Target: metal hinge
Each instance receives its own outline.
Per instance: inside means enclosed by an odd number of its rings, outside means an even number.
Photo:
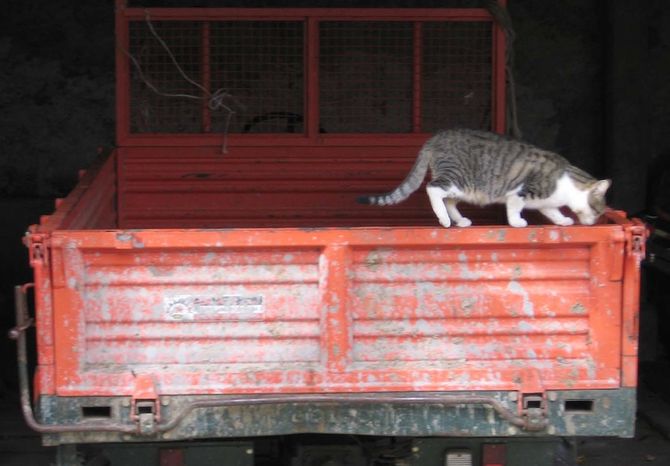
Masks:
[[[24,238],[24,244],[28,247],[30,256],[29,258],[31,266],[39,265],[48,263],[47,247],[44,239],[42,235],[31,234],[29,231]]]

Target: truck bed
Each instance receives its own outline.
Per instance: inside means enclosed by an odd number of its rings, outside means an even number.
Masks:
[[[526,229],[504,225],[503,209],[471,209],[475,227],[444,229],[437,224],[423,190],[398,207],[357,206],[356,195],[387,190],[397,184],[411,165],[417,146],[378,148],[364,155],[345,148],[337,159],[321,157],[316,150],[249,148],[222,156],[217,148],[170,149],[142,148],[117,150],[84,175],[77,189],[27,235],[36,276],[39,360],[37,392],[48,412],[58,412],[65,399],[78,406],[92,400],[244,395],[347,394],[428,394],[485,395],[505,402],[511,411],[523,410],[533,395],[540,398],[555,432],[567,434],[631,435],[636,377],[639,265],[644,227],[612,210],[597,225],[562,227],[542,223],[539,217]],[[358,433],[387,433],[381,419],[377,427],[356,427]],[[564,413],[575,405],[580,423],[566,422]],[[425,434],[449,432],[452,426],[419,430]],[[278,426],[252,431],[253,436],[278,432]],[[248,426],[222,435],[247,435]]]

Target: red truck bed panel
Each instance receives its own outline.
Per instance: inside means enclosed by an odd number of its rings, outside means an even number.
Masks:
[[[53,231],[50,236],[53,306],[53,330],[57,343],[52,391],[61,395],[107,395],[132,394],[136,374],[150,374],[162,394],[444,390],[514,390],[525,384],[524,377],[538,378],[546,388],[609,388],[622,386],[622,326],[632,326],[622,319],[622,282],[628,271],[624,247],[630,233],[622,225],[610,223],[591,227],[537,226],[519,229],[499,225],[448,229],[436,227],[203,230],[123,230]]]

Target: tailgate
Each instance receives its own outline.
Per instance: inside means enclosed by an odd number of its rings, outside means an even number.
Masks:
[[[624,294],[637,288],[637,260],[626,255],[627,228],[622,225],[610,224],[591,227],[561,227],[438,229],[434,228],[200,230],[55,231],[51,239],[54,333],[56,346],[53,388],[58,395],[103,396],[132,395],[137,375],[148,374],[160,394],[205,394],[499,390],[600,389],[635,385],[636,296],[626,302],[634,309],[624,310]],[[625,373],[626,355],[634,358]],[[624,276],[635,283],[624,288]]]

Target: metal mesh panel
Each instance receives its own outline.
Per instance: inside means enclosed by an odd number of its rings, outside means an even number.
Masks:
[[[230,132],[303,132],[304,91],[303,22],[238,21],[212,23],[211,30],[212,89],[224,88],[236,99],[236,113],[231,122]],[[219,112],[212,115],[212,131],[224,130],[225,114]]]
[[[320,23],[320,92],[321,126],[328,132],[349,132],[353,133],[370,132],[409,132],[411,127],[412,87],[412,44],[413,24],[403,22],[341,22],[334,21]]]
[[[157,35],[164,41],[187,76],[197,83],[209,89],[211,94],[221,91],[226,93],[223,103],[234,112],[228,132],[303,132],[303,22],[239,21],[202,23],[202,22],[153,22]],[[133,66],[131,84],[131,133],[154,132],[195,133],[211,131],[225,131],[229,112],[224,108],[208,112],[205,108],[209,99],[205,92],[185,79],[145,22],[130,23],[130,52],[137,60],[143,75]],[[204,69],[207,49],[209,48],[209,69]],[[170,96],[157,94],[148,83],[164,94],[174,94]]]
[[[428,132],[451,127],[462,127],[491,129],[492,69],[492,24],[485,22],[430,22],[423,24],[422,92],[422,130]]]
[[[304,133],[305,93],[305,26],[303,21],[154,21],[153,26],[187,76],[213,93],[225,92],[224,104],[235,112],[229,124],[227,109],[207,110],[209,94],[185,78],[145,21],[130,21],[130,54],[136,59],[141,71],[131,65],[130,101],[131,133],[190,133],[217,132]],[[492,89],[492,22],[430,21],[422,23],[420,33],[413,21],[324,21],[319,22],[319,125],[326,133],[411,133],[413,124],[414,71],[420,72],[420,131],[429,132],[448,127],[491,128]],[[421,57],[415,62],[414,50],[421,50]]]
[[[141,74],[135,67],[131,68],[131,132],[198,132],[202,129],[200,100],[183,97],[170,97],[158,94],[152,90],[151,85],[163,94],[186,94],[201,97],[203,92],[184,79],[165,50],[151,32],[145,21],[130,22],[130,52],[137,62],[141,70]],[[154,22],[153,25],[157,33],[166,44],[185,73],[196,82],[202,82],[201,42],[198,22]]]

